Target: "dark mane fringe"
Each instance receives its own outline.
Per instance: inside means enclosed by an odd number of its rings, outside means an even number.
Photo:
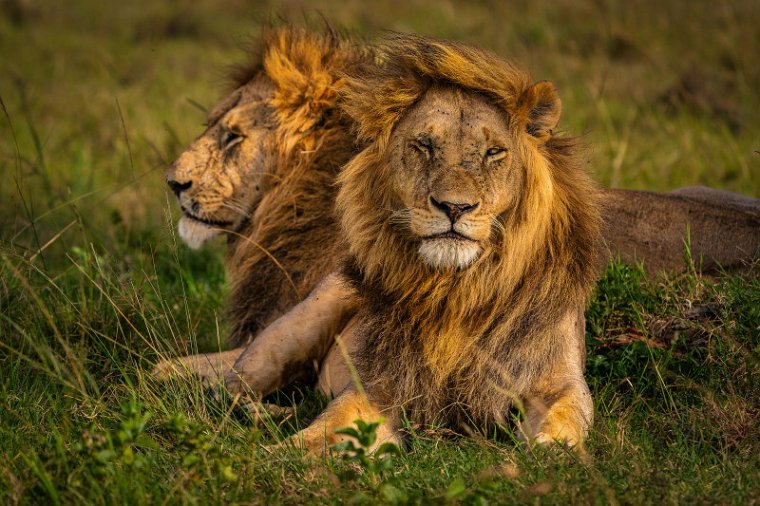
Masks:
[[[224,90],[230,92],[248,83],[261,73],[263,69],[262,57],[264,44],[262,37],[250,37],[250,39],[242,44],[242,50],[246,56],[245,60],[227,65],[223,70]]]

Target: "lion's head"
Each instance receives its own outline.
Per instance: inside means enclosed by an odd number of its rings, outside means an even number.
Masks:
[[[560,104],[552,86],[547,83],[539,83],[528,89],[536,100],[523,106],[535,112],[529,123],[521,124],[504,114],[504,110],[475,92],[449,85],[436,85],[427,90],[398,123],[389,139],[386,163],[395,169],[391,176],[392,190],[398,199],[394,206],[398,216],[408,221],[409,231],[419,245],[418,251],[424,262],[435,269],[465,268],[478,259],[483,252],[491,250],[503,235],[505,223],[511,220],[510,214],[521,210],[526,186],[532,176],[526,169],[526,150],[540,148],[543,139],[525,131],[527,126],[533,132],[551,130],[556,125],[559,115]]]
[[[545,81],[530,84],[526,73],[508,63],[469,46],[408,35],[397,35],[389,40],[385,65],[359,76],[354,76],[346,92],[345,108],[356,122],[359,134],[372,144],[349,164],[341,177],[342,187],[338,198],[344,228],[354,253],[371,270],[379,264],[387,264],[384,237],[411,248],[427,267],[436,271],[465,270],[471,265],[495,256],[508,264],[518,280],[536,248],[555,247],[544,243],[555,233],[565,233],[579,224],[571,212],[583,214],[584,236],[592,244],[598,227],[590,180],[573,159],[574,141],[554,134],[561,113],[561,102],[553,85]],[[589,205],[576,205],[579,198]]]
[[[170,167],[167,172],[167,182],[177,198],[183,214],[179,222],[179,235],[190,247],[198,247],[208,239],[226,230],[238,230],[250,214],[260,197],[265,179],[265,171],[272,153],[268,146],[272,141],[275,128],[270,102],[274,91],[274,84],[264,75],[259,75],[250,82],[239,88],[212,110],[208,117],[206,131],[185,150]]]
[[[280,172],[297,163],[294,159],[300,152],[309,153],[320,143],[322,132],[329,131],[336,118],[337,98],[336,89],[340,84],[339,74],[359,59],[361,52],[332,32],[322,34],[287,26],[266,30],[262,38],[262,56],[235,76],[237,88],[211,111],[207,119],[207,128],[177,159],[167,171],[167,183],[176,195],[183,213],[179,226],[179,234],[189,246],[198,247],[213,236],[223,232],[239,232],[245,225],[265,193],[282,179]]]

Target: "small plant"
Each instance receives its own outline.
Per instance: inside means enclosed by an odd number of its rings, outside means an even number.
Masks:
[[[383,443],[375,451],[369,451],[377,439],[377,430],[383,419],[370,423],[358,419],[354,421],[355,427],[347,427],[336,429],[336,433],[352,437],[335,445],[331,448],[341,454],[343,462],[350,465],[340,470],[337,474],[340,480],[345,483],[354,481],[371,488],[390,504],[403,504],[408,502],[408,495],[394,484],[393,473],[395,466],[394,458],[400,455],[398,446],[389,442]]]
[[[398,446],[389,442],[383,443],[375,451],[369,451],[377,440],[377,429],[384,420],[380,418],[377,422],[369,423],[359,420],[354,421],[355,427],[337,428],[336,433],[352,437],[335,445],[331,448],[340,454],[343,462],[349,465],[336,473],[342,483],[355,482],[361,489],[370,490],[387,504],[415,504],[420,503],[443,504],[465,502],[473,504],[487,504],[485,498],[476,491],[470,488],[459,478],[453,479],[445,489],[428,496],[414,490],[406,490],[402,488],[403,478],[394,472],[402,456]],[[371,502],[364,492],[358,491],[351,501],[360,503],[365,499]]]
[[[141,468],[145,462],[143,454],[136,450],[140,447],[154,448],[158,445],[145,432],[146,425],[153,413],[144,410],[142,404],[134,399],[121,405],[122,418],[115,431],[100,431],[92,429],[83,431],[81,439],[74,447],[75,451],[89,457],[87,461],[93,474],[97,476],[101,476],[113,472],[114,466],[123,466],[135,468]]]
[[[183,453],[181,464],[183,468],[193,474],[200,473],[202,465],[208,462],[212,462],[216,469],[216,474],[225,482],[235,482],[238,478],[232,467],[230,460],[214,442],[212,438],[201,425],[188,419],[181,412],[170,417],[165,427],[168,432],[174,434],[177,439],[177,446],[182,449]]]

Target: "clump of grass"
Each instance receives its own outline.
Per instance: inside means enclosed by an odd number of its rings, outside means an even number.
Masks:
[[[193,341],[192,316],[183,308],[195,305],[203,294],[184,288],[174,295],[178,307],[160,302],[169,296],[159,290],[145,292],[136,306],[133,286],[113,283],[120,268],[104,269],[102,259],[75,260],[82,275],[53,279],[6,254],[4,266],[2,306],[4,335],[15,335],[1,351],[0,432],[0,489],[5,497],[24,502],[139,502],[170,496],[177,502],[203,500],[312,502],[330,499],[378,503],[532,501],[536,496],[552,502],[570,499],[644,501],[663,494],[678,502],[714,496],[730,502],[748,500],[757,486],[759,435],[756,425],[760,396],[756,382],[759,315],[753,310],[759,287],[755,278],[727,276],[709,280],[693,273],[679,278],[648,280],[639,267],[610,264],[588,311],[588,378],[596,404],[596,421],[583,459],[572,452],[524,447],[496,436],[465,437],[411,429],[407,449],[381,457],[366,455],[375,425],[358,426],[354,447],[347,445],[327,461],[305,459],[298,453],[263,449],[307,424],[325,403],[307,391],[304,410],[298,404],[296,419],[281,425],[244,414],[230,398],[217,399],[192,379],[156,384],[144,375],[157,353],[176,347],[175,339]]]

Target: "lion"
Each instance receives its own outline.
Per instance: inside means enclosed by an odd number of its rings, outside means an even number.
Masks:
[[[226,310],[232,327],[229,342],[235,349],[221,353],[161,361],[153,372],[161,379],[187,368],[204,376],[213,376],[218,371],[227,370],[256,333],[301,300],[340,260],[339,230],[332,211],[336,190],[334,183],[339,168],[358,151],[348,118],[337,107],[343,73],[372,59],[370,52],[329,29],[319,33],[292,26],[266,28],[262,37],[260,56],[247,66],[234,72],[235,90],[209,113],[205,132],[182,153],[167,171],[167,183],[177,198],[183,214],[178,224],[179,237],[195,249],[216,235],[226,235],[228,246],[226,265],[233,286]],[[308,374],[310,367],[293,368],[299,374]],[[302,360],[309,365],[310,356]]]
[[[595,185],[577,160],[575,139],[555,133],[562,106],[554,86],[544,80],[531,85],[526,73],[494,55],[463,44],[397,33],[381,49],[382,64],[350,77],[344,91],[344,107],[367,146],[345,166],[338,179],[337,209],[349,254],[340,269],[329,276],[302,302],[261,333],[225,378],[231,392],[252,388],[264,393],[278,381],[272,353],[284,342],[298,342],[299,348],[325,349],[337,327],[343,329],[331,354],[350,352],[339,383],[331,384],[337,396],[312,424],[296,435],[294,440],[315,453],[345,437],[333,431],[358,419],[383,420],[376,445],[386,441],[401,443],[399,428],[404,414],[416,424],[487,429],[508,424],[516,407],[525,413],[519,429],[527,440],[581,445],[594,416],[591,396],[583,375],[585,354],[584,309],[597,276],[602,242],[600,205]],[[358,381],[347,381],[352,364]]]
[[[227,234],[229,245],[227,265],[233,286],[228,313],[233,328],[229,342],[236,348],[219,354],[207,354],[160,362],[155,371],[160,379],[179,372],[194,372],[212,383],[235,368],[233,382],[242,377],[256,392],[268,392],[319,371],[317,387],[328,395],[340,390],[348,375],[333,351],[326,357],[327,342],[312,350],[296,341],[281,344],[276,350],[256,345],[243,353],[255,335],[296,303],[342,260],[338,226],[331,215],[335,193],[333,183],[340,165],[356,152],[350,119],[338,114],[337,92],[343,84],[340,72],[370,62],[369,52],[331,33],[319,34],[289,27],[268,30],[263,39],[263,57],[237,78],[238,88],[209,114],[209,128],[177,161],[168,172],[168,180],[187,215],[180,220],[180,234],[189,245],[198,246],[216,234]],[[650,273],[684,270],[683,236],[690,226],[692,252],[706,270],[740,265],[754,256],[760,241],[760,201],[717,190],[690,187],[667,194],[626,190],[596,189],[604,218],[604,243],[597,261],[604,267],[612,256],[627,262],[642,262]],[[264,363],[253,358],[264,349],[278,356],[278,361]],[[339,289],[322,298],[346,298]]]

